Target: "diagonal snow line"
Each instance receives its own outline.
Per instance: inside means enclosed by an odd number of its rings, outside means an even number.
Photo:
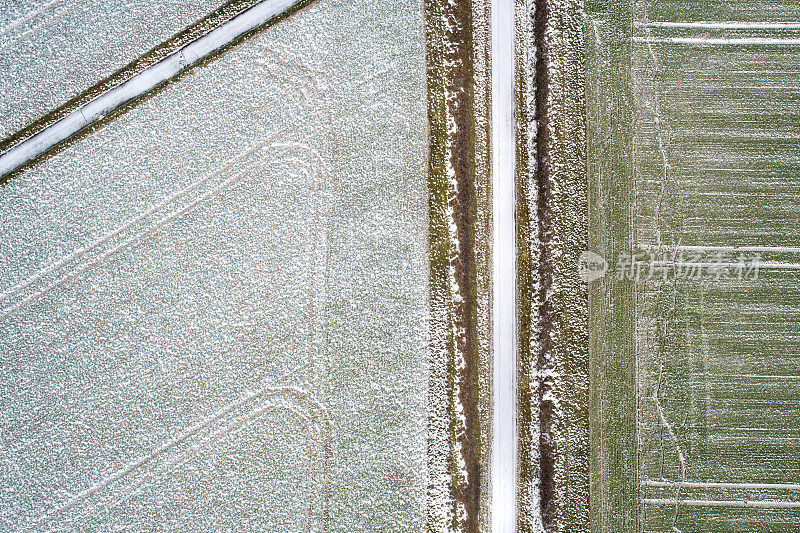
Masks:
[[[282,406],[306,420],[313,418],[321,422],[319,433],[324,440],[332,430],[327,407],[316,399],[307,390],[294,386],[268,386],[256,391],[249,390],[242,396],[224,405],[207,418],[192,426],[183,433],[164,443],[149,453],[134,460],[120,469],[74,495],[62,504],[44,514],[28,525],[23,527],[20,531],[29,531],[38,528],[63,512],[68,511],[87,500],[114,483],[118,482],[133,473],[153,464],[168,452],[178,449],[180,445],[187,445],[188,449],[178,459],[186,457],[221,437],[226,436],[239,427],[269,410],[280,407],[276,404],[263,404],[252,409],[209,435],[201,436],[202,432],[210,428],[232,413],[258,400],[283,399],[298,399],[304,409],[308,410],[308,417],[289,406]],[[198,442],[187,444],[199,436]],[[155,472],[151,472],[146,476],[151,476]]]
[[[210,197],[250,174],[254,169],[249,169],[242,172],[235,174],[213,189],[196,198],[187,205],[169,213],[160,219],[153,225],[146,228],[141,232],[130,237],[121,243],[107,250],[90,262],[82,264],[53,283],[34,293],[22,299],[14,305],[0,311],[0,320],[16,312],[45,295],[71,281],[84,272],[109,258],[133,245],[152,232],[192,209]]]
[[[256,28],[304,4],[308,0],[264,0],[186,45],[122,83],[108,90],[51,125],[0,155],[0,177],[12,172],[121,107],[162,84]]]
[[[67,5],[66,8],[39,22],[33,26],[19,34],[1,43],[0,44],[0,50],[3,50],[15,43],[22,41],[41,29],[46,28],[55,24],[73,12],[80,7],[84,0],[81,0]],[[1,30],[0,33],[1,36],[5,30]],[[13,29],[8,30],[12,31]]]
[[[50,1],[30,11],[18,18],[12,21],[8,24],[0,29],[0,36],[4,35],[23,25],[41,15],[57,5],[65,2],[67,0],[50,0]],[[1,49],[4,45],[0,45]]]

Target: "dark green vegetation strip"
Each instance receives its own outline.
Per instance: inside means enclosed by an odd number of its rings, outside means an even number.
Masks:
[[[636,432],[636,384],[634,344],[635,298],[633,281],[609,275],[590,284],[589,297],[590,306],[591,474],[591,531],[607,533],[631,533],[638,530],[638,467]],[[631,88],[631,10],[629,1],[598,0],[587,5],[588,20],[585,31],[588,61],[587,100],[590,228],[589,237],[590,249],[613,263],[620,253],[631,253],[632,228],[630,213],[633,179],[631,151],[633,130],[632,117],[633,106]]]

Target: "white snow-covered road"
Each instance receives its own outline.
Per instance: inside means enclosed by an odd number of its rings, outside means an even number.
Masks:
[[[514,3],[510,0],[491,0],[492,22],[492,123],[493,225],[494,229],[493,244],[493,391],[491,485],[491,529],[493,533],[513,533],[516,529],[517,433],[516,422],[516,282],[514,90]]]
[[[153,89],[252,30],[300,4],[304,0],[263,0],[249,9],[200,37],[120,84],[110,89],[41,131],[0,155],[0,177],[12,172],[83,129],[101,119],[120,107]]]

